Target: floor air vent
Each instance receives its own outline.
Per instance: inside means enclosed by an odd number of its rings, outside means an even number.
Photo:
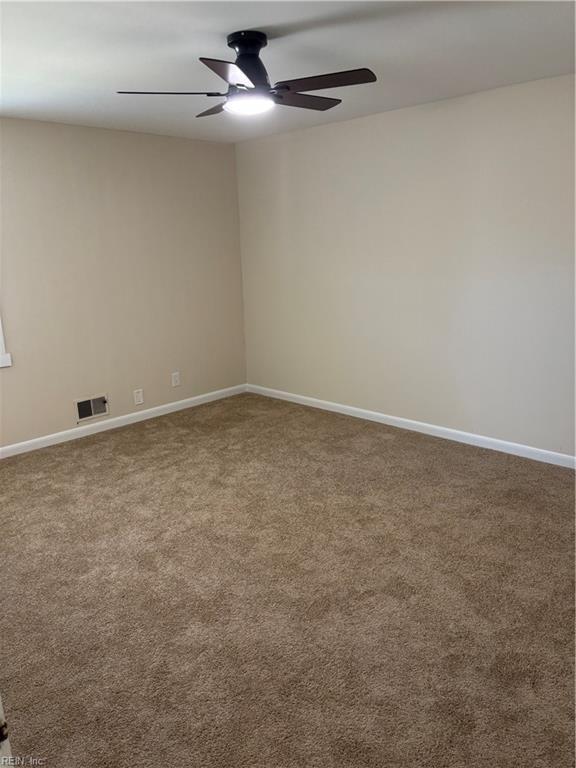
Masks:
[[[106,395],[101,395],[88,399],[75,401],[77,412],[77,418],[78,422],[109,414],[108,399]]]

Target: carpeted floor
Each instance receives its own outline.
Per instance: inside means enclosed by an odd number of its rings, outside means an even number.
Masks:
[[[1,608],[0,682],[14,753],[47,758],[46,768],[386,768],[570,768],[573,764],[573,475],[569,470],[252,395],[240,396],[7,460],[0,465]]]

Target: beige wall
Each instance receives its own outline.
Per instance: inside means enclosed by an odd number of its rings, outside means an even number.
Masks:
[[[234,146],[11,119],[2,121],[2,236],[0,304],[9,352],[13,354],[14,366],[0,370],[0,439],[4,445],[75,427],[73,399],[108,392],[113,416],[134,411],[132,389],[145,388],[145,408],[245,382]],[[171,371],[181,372],[182,386],[171,388]]]
[[[573,454],[574,384],[572,77],[558,77],[245,143],[237,146],[248,375],[252,383],[552,450]]]
[[[8,444],[75,427],[73,399],[108,392],[113,416],[133,412],[132,389],[144,387],[146,408],[247,381],[261,385],[566,453],[574,453],[574,375],[572,78],[559,77],[245,143],[236,147],[240,211],[248,376],[245,371],[234,146],[19,120],[2,120],[2,234],[0,304],[13,368],[0,369],[0,443]],[[179,369],[183,386],[171,388],[170,373]]]

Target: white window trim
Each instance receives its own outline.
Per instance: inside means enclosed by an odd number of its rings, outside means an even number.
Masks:
[[[0,368],[6,367],[10,367],[12,364],[12,359],[11,354],[6,351],[4,335],[1,317],[0,318]]]

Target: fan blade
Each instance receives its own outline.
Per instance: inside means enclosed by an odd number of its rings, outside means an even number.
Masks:
[[[196,115],[196,117],[202,117],[217,114],[223,111],[224,106],[224,102],[223,102],[208,109]]]
[[[376,76],[370,69],[364,68],[352,70],[325,74],[297,79],[282,81],[275,84],[274,89],[284,90],[292,92],[312,91],[372,82],[376,82]]]
[[[330,109],[341,103],[340,99],[327,98],[323,97],[305,94],[286,92],[287,93],[276,94],[273,96],[275,103],[282,105],[322,111]]]
[[[130,91],[117,91],[118,94],[124,94],[147,95],[201,95],[210,97],[221,96],[225,96],[226,94],[215,92],[164,92]]]
[[[235,86],[239,85],[248,88],[253,88],[254,84],[244,72],[235,63],[212,59],[201,57],[200,61],[212,70],[216,74],[229,84]]]

